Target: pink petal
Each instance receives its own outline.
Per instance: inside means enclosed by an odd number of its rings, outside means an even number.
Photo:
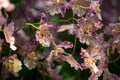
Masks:
[[[58,45],[58,47],[62,47],[66,49],[68,48],[72,48],[73,46],[74,45],[70,42],[66,41],[63,42]]]
[[[66,30],[69,30],[70,29],[70,25],[62,25],[64,26],[60,26],[60,28],[56,31],[58,32],[62,32]]]

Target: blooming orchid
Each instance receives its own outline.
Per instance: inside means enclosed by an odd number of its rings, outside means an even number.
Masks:
[[[43,45],[45,47],[49,47],[51,42],[51,34],[49,30],[47,29],[49,29],[51,25],[50,25],[46,23],[44,24],[43,24],[39,26],[39,30],[36,31],[36,40],[40,42],[39,43]]]
[[[27,55],[24,60],[24,63],[26,67],[30,70],[34,69],[35,68],[37,64],[36,65],[37,61],[37,58],[38,60],[36,53],[34,52],[32,52],[28,54]]]
[[[66,10],[67,9],[69,9],[69,3],[65,0],[46,0],[48,1],[45,0],[44,3],[44,4],[46,7],[45,6],[46,10],[50,13],[50,15],[54,16],[53,15],[61,13],[62,16],[64,17]]]
[[[87,10],[88,8],[89,10],[90,2],[89,0],[70,0],[70,5],[71,3],[72,10],[75,15],[76,13],[78,17],[79,15],[79,17],[83,15],[85,15],[85,14]]]
[[[17,60],[17,55],[15,54],[11,56],[7,58],[8,57],[3,58],[3,61],[2,59],[3,63],[2,61],[3,64],[5,68],[9,70],[9,72],[13,73],[15,76],[18,76],[18,72],[22,69],[22,63],[18,58]]]
[[[84,66],[88,68],[90,68],[91,72],[93,73],[97,73],[99,70],[96,65],[93,59],[85,49],[81,48],[81,53],[80,54],[84,59],[84,63],[85,65]]]
[[[80,65],[72,56],[72,55],[69,54],[65,52],[63,48],[62,47],[64,47],[65,47],[66,49],[66,46],[70,45],[72,44],[64,44],[64,46],[63,45],[63,43],[62,43],[58,45],[57,45],[56,49],[51,51],[51,52],[47,59],[48,63],[49,61],[50,63],[55,56],[56,61],[58,58],[58,60],[61,59],[62,61],[66,61],[72,66],[70,67],[74,67],[76,70],[81,69],[82,70],[81,66]],[[70,47],[67,47],[68,48],[71,48],[73,46],[68,46]],[[69,43],[68,41],[67,43]]]

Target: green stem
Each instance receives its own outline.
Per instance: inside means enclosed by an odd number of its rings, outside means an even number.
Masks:
[[[72,18],[67,19],[69,20],[67,21],[74,20],[73,22],[73,24],[75,20],[77,23],[79,23],[77,19],[75,18],[74,17],[74,13]]]
[[[75,36],[74,40],[74,44],[72,54],[73,57],[76,49],[76,42],[77,38]],[[78,23],[78,19],[77,21],[75,17],[74,19],[75,16],[74,12],[73,15],[73,17],[68,20],[71,20],[72,18],[74,24],[74,20]]]
[[[117,57],[117,58],[111,61],[108,62],[113,63],[119,60],[120,58],[120,56]]]
[[[31,26],[34,28],[39,30],[40,29],[33,24],[39,24],[37,23],[26,23],[23,25],[14,32],[16,33],[20,30],[24,28],[24,27]]]
[[[73,20],[77,22],[78,23],[79,23],[77,19],[73,17],[71,18],[70,18],[67,20],[55,20],[51,22],[70,22],[68,21]]]
[[[111,60],[110,52],[109,54],[109,50],[111,49],[107,48],[107,55]]]
[[[112,60],[109,52],[109,48],[107,48],[107,54],[110,60],[109,63],[113,63],[119,60],[120,58],[120,57],[119,55],[116,59]]]
[[[120,70],[119,66],[115,63],[118,59],[119,61],[120,56],[116,59],[112,61],[111,60],[112,60],[109,52],[109,48],[107,48],[107,54],[110,60],[110,61],[109,62],[114,64],[119,70],[120,72]]]
[[[74,41],[74,47],[72,53],[72,55],[74,55],[76,48],[76,42],[77,38],[75,36]]]
[[[24,25],[31,26],[34,28],[39,30],[40,29],[31,23],[27,23]]]

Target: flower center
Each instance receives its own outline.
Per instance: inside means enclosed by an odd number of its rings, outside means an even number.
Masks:
[[[57,48],[55,51],[55,55],[57,55],[59,53],[63,53],[65,51],[61,48]]]
[[[9,69],[12,69],[13,65],[13,63],[9,61],[10,62],[6,63],[6,67]]]
[[[90,24],[86,24],[84,27],[85,34],[86,32],[87,34],[91,32],[91,25]]]
[[[91,66],[94,64],[93,60],[90,58],[85,58],[85,63]]]
[[[100,10],[99,6],[96,6],[95,9],[96,11],[100,11]]]
[[[116,27],[115,31],[120,32],[120,24],[115,24],[117,25],[117,29]]]
[[[34,60],[35,54],[35,52],[33,52],[29,54],[28,55],[27,57],[29,58],[27,59]]]
[[[42,36],[46,36],[47,34],[47,30],[45,28],[41,27],[40,30]]]

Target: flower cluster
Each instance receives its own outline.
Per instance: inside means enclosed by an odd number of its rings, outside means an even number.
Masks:
[[[105,80],[120,80],[119,76],[115,74],[110,72],[109,68],[109,64],[114,64],[120,70],[119,66],[115,62],[120,60],[120,22],[113,23],[109,21],[104,23],[104,15],[101,16],[102,12],[101,5],[103,0],[34,0],[36,1],[30,0],[29,2],[26,0],[16,2],[8,0],[0,0],[0,79],[8,80],[12,73],[15,77],[19,77],[20,73],[25,70],[26,67],[29,70],[36,70],[36,73],[39,73],[43,78],[45,80],[45,77],[48,77],[53,80],[63,80],[64,77],[60,75],[61,71],[62,71],[63,67],[61,63],[68,62],[65,64],[69,64],[69,66],[74,68],[74,70],[81,72],[89,68],[90,74],[87,80],[99,80],[99,77]],[[60,33],[65,33],[61,36],[66,39],[61,40],[59,36]],[[111,55],[119,55],[114,61]],[[20,76],[21,80],[25,79],[24,78]],[[74,38],[74,40],[70,40]],[[71,16],[66,16],[69,15]]]
[[[2,62],[4,67],[3,67],[3,70],[5,70],[6,71],[6,74],[8,74],[10,72],[16,76],[18,76],[18,73],[22,69],[22,64],[21,61],[19,59],[17,59],[17,55],[15,54],[8,57],[4,57],[2,58]],[[3,74],[3,76],[5,76],[5,74],[4,71],[2,71],[3,73],[2,74]],[[7,76],[7,75],[6,76]],[[5,78],[6,78],[6,77]]]

